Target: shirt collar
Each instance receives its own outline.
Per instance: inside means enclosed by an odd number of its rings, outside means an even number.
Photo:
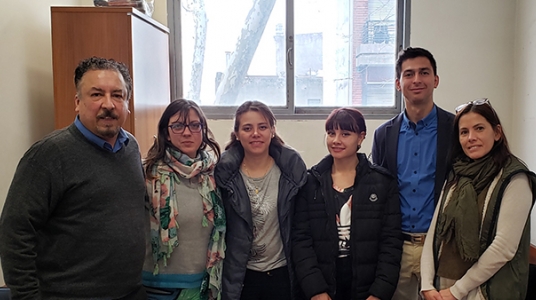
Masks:
[[[412,126],[423,127],[427,127],[434,123],[437,118],[437,112],[436,105],[434,104],[433,108],[428,115],[421,120],[417,122],[418,123]],[[407,129],[408,128],[413,128],[410,124],[414,123],[410,121],[407,115],[407,111],[404,111],[403,118],[402,126]]]
[[[121,128],[120,129],[114,146],[112,148],[112,145],[95,134],[86,128],[79,119],[79,116],[77,115],[74,122],[77,128],[87,139],[101,148],[115,153],[119,151],[122,147],[128,145],[129,141],[129,138],[125,131]]]

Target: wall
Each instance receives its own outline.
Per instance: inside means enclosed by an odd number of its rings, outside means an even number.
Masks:
[[[4,200],[16,166],[20,158],[31,144],[53,130],[54,126],[53,102],[52,67],[50,24],[50,6],[69,6],[82,4],[77,0],[41,0],[37,1],[2,1],[0,12],[0,36],[1,40],[0,53],[0,98],[4,104],[0,112],[0,126],[3,130],[2,139],[5,143],[0,156],[0,164],[2,168],[0,175],[0,207],[3,207]],[[0,271],[0,287],[5,282]]]
[[[536,52],[536,2],[532,0],[517,0],[516,16],[517,14],[515,33],[516,39],[515,43],[514,62],[514,91],[511,103],[512,111],[512,127],[516,133],[512,137],[509,142],[513,144],[515,148],[515,153],[521,157],[533,170],[536,169],[536,157],[533,152],[536,147],[536,139],[533,131],[536,126],[536,101],[533,100],[536,95],[536,58],[534,55]],[[532,218],[532,237],[531,242],[536,245],[536,216],[535,209],[533,209]]]
[[[435,100],[440,106],[452,111],[458,104],[480,97],[489,97],[500,115],[514,151],[534,169],[536,165],[536,158],[530,155],[535,143],[530,130],[536,126],[535,116],[536,104],[530,101],[530,94],[536,92],[534,85],[536,61],[531,55],[534,51],[536,4],[531,0],[518,0],[517,11],[515,1],[491,0],[453,1],[435,0],[412,0],[411,45],[425,47],[432,51],[437,59],[440,84],[435,94]],[[0,208],[2,206],[18,160],[31,144],[53,130],[53,101],[50,32],[50,6],[77,5],[92,5],[92,1],[86,0],[41,0],[37,1],[3,1],[0,13],[0,35],[2,42],[0,49],[0,98],[6,103],[0,113],[0,128],[4,128],[2,139],[9,146],[3,148],[0,160],[3,171],[0,175]],[[323,121],[305,120],[281,120],[278,124],[278,131],[289,144],[301,152],[308,166],[312,165],[327,153],[324,143]],[[221,144],[225,144],[232,126],[232,120],[210,120],[210,126]],[[384,120],[369,120],[367,123],[369,134],[363,145],[363,152],[369,153],[373,131]],[[166,0],[156,0],[154,18],[166,25]],[[0,286],[4,282],[0,273]]]

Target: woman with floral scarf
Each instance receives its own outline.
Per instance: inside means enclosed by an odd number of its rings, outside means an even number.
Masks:
[[[495,299],[524,300],[526,295],[529,268],[530,230],[529,216],[536,194],[536,175],[527,168],[524,163],[510,152],[504,131],[497,114],[487,99],[478,99],[462,105],[456,109],[451,154],[452,169],[448,176],[426,237],[421,260],[422,294],[426,300],[452,300]]]
[[[221,276],[225,245],[225,216],[219,192],[216,187],[213,175],[214,167],[220,156],[220,149],[207,125],[206,118],[196,102],[180,99],[170,103],[164,112],[158,124],[158,134],[148,154],[144,164],[150,207],[150,228],[147,234],[147,252],[143,273],[143,283],[147,289],[148,299],[175,300],[219,299],[221,291]]]

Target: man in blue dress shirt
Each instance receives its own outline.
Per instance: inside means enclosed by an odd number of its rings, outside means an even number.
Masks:
[[[433,56],[428,50],[410,47],[400,52],[396,65],[396,87],[404,96],[405,110],[376,129],[372,148],[372,158],[375,163],[388,169],[398,179],[402,217],[402,227],[404,242],[399,282],[393,300],[401,299],[406,300],[419,299],[420,279],[420,258],[424,242],[447,171],[447,152],[450,146],[454,115],[434,105],[433,92],[439,83],[436,62]]]

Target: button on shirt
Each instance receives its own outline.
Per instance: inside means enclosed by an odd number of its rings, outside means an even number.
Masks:
[[[102,148],[111,152],[115,153],[122,149],[123,145],[128,145],[129,139],[126,133],[122,128],[120,129],[114,147],[109,143],[96,135],[86,128],[80,121],[77,115],[74,122],[78,130],[90,141]]]
[[[434,196],[436,162],[437,152],[437,110],[435,106],[432,110],[426,117],[415,124],[408,119],[406,114],[404,114],[400,129],[398,140],[397,163],[397,171],[401,205],[402,219],[402,231],[413,233],[426,233],[428,229],[435,209]]]

